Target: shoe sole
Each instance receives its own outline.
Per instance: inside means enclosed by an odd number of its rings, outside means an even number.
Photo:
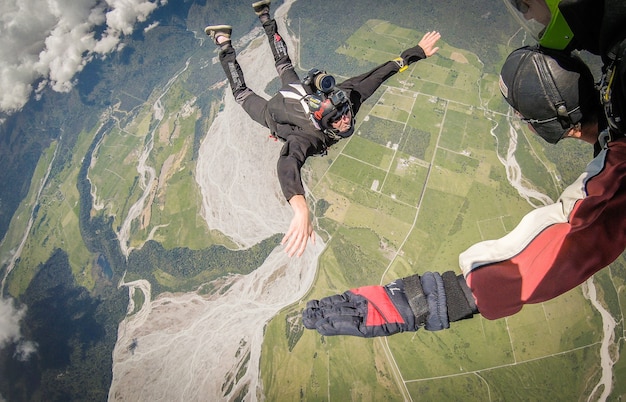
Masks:
[[[257,14],[263,10],[263,6],[267,6],[268,10],[271,3],[271,0],[262,0],[252,4],[252,6],[254,10]]]
[[[229,36],[232,31],[232,26],[228,25],[214,25],[210,26],[206,26],[204,30],[207,35],[212,36],[210,32],[216,32],[214,33],[220,32],[227,33]]]

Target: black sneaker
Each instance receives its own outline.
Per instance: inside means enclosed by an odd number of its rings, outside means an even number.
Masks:
[[[269,14],[270,8],[271,0],[262,0],[256,2],[252,4],[252,6],[255,12],[258,16],[260,16],[264,14]]]
[[[217,41],[218,36],[222,36],[229,40],[231,36],[232,30],[232,26],[228,25],[210,25],[205,28],[205,33],[210,36],[216,45],[221,45]]]

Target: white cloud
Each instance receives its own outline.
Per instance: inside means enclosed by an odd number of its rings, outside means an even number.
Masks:
[[[20,329],[20,322],[26,312],[26,307],[16,308],[11,298],[0,298],[0,350],[10,344],[17,344],[14,356],[18,361],[27,361],[31,355],[37,351],[37,342],[23,340]]]
[[[0,301],[0,349],[11,343],[19,341],[21,337],[19,323],[26,311],[26,308],[15,309],[12,299],[6,299],[2,298]]]
[[[14,357],[19,361],[25,362],[29,359],[31,355],[37,351],[38,344],[36,342],[28,341],[20,341],[16,349]]]
[[[147,32],[153,29],[158,26],[159,26],[160,23],[159,22],[155,22],[144,28],[144,32]]]
[[[146,21],[148,17],[157,7],[167,4],[167,0],[0,0],[0,111],[10,113],[20,109],[34,92],[39,92],[48,85],[58,92],[67,92],[74,86],[76,73],[80,72],[93,57],[114,51],[118,48],[121,36],[131,34],[136,23]],[[43,78],[43,84],[33,89],[33,83]],[[95,28],[105,28],[100,36],[96,37]]]

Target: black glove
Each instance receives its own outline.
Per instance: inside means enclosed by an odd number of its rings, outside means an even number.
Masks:
[[[350,335],[364,337],[386,336],[405,331],[417,331],[422,325],[426,330],[435,331],[448,328],[450,320],[447,303],[446,291],[452,286],[453,300],[461,302],[463,312],[458,312],[458,306],[452,306],[453,318],[457,321],[459,315],[470,318],[475,308],[475,304],[471,307],[466,299],[466,294],[461,288],[461,283],[452,271],[441,274],[428,272],[421,277],[416,275],[397,280],[384,286],[368,286],[350,290],[340,295],[336,295],[317,300],[309,301],[303,313],[303,325],[309,329],[316,329],[321,335]]]

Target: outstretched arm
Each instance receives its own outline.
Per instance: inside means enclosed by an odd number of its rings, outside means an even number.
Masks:
[[[289,229],[283,238],[280,244],[286,244],[285,250],[290,257],[296,255],[299,257],[304,253],[309,237],[315,244],[315,234],[310,220],[308,207],[304,195],[294,195],[289,201],[294,213]]]
[[[484,241],[473,245],[459,255],[459,262],[483,316],[488,319],[497,319],[517,313],[526,304],[543,302],[554,298],[581,284],[597,272],[610,264],[623,253],[626,246],[626,232],[624,228],[626,217],[626,139],[612,141],[587,167],[585,172],[573,183],[564,190],[556,203],[535,209],[528,213],[515,228],[500,239]]]
[[[303,323],[306,328],[316,330],[323,335],[349,335],[363,337],[388,336],[403,331],[417,331],[420,327],[430,331],[436,331],[449,328],[449,323],[471,317],[477,313],[476,305],[463,277],[448,270],[442,274],[429,272],[396,280],[384,286],[367,286],[350,290],[343,293],[308,302],[303,314]]]
[[[353,112],[358,112],[360,105],[374,93],[382,83],[397,73],[403,71],[411,64],[418,61],[431,56],[437,52],[440,48],[435,46],[441,36],[436,30],[425,34],[417,45],[402,52],[401,56],[387,62],[363,74],[351,78],[337,85],[347,92],[350,99],[353,105]]]
[[[308,156],[318,152],[317,143],[311,141],[307,136],[301,135],[290,135],[282,148],[277,167],[278,178],[285,198],[289,203],[294,213],[288,230],[280,243],[286,246],[285,250],[290,257],[295,255],[300,256],[304,253],[309,238],[315,243],[315,236],[310,218],[300,171],[304,163]]]

